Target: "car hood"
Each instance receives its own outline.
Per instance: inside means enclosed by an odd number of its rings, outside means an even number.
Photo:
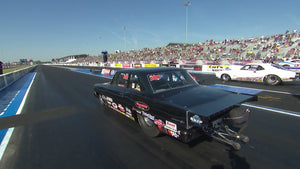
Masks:
[[[191,87],[180,90],[172,91],[167,92],[163,94],[160,94],[159,99],[166,104],[183,109],[190,112],[203,116],[208,117],[214,114],[241,103],[245,101],[253,99],[256,96],[238,94],[220,89],[218,89],[206,86],[199,86],[195,87]]]

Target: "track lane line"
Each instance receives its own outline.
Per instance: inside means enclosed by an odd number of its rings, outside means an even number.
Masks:
[[[298,117],[300,117],[300,112],[296,112],[283,110],[275,108],[268,107],[264,106],[256,105],[244,103],[242,104],[241,105],[250,107],[258,109],[265,110],[278,113],[282,114],[287,115]]]
[[[289,95],[291,95],[293,94],[289,92],[279,91],[272,90],[262,89],[249,88],[245,87],[234,86],[228,85],[219,84],[215,84],[215,86],[219,86],[230,87],[235,88],[246,89],[258,91],[260,91],[258,90],[267,92],[276,93]]]
[[[12,134],[14,130],[14,127],[12,128],[7,129],[7,131],[1,143],[0,144],[0,161],[1,161],[5,151],[10,139]],[[29,92],[36,76],[36,73],[34,73],[34,75],[23,98],[20,105],[17,110],[16,115],[22,114],[21,113],[23,108]],[[18,96],[16,95],[14,99]],[[18,95],[20,93],[19,91]]]

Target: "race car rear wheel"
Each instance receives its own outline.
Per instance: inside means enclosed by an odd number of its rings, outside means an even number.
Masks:
[[[221,77],[222,80],[225,81],[230,81],[231,79],[231,77],[227,74],[222,74]]]
[[[138,121],[142,129],[148,136],[155,137],[159,135],[160,133],[160,132],[157,127],[152,120],[151,120],[147,117],[140,115],[138,115]]]
[[[281,83],[281,80],[278,76],[274,75],[267,75],[264,80],[265,82],[266,83],[270,85],[277,85]]]

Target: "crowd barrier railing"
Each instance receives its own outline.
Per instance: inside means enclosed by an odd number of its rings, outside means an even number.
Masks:
[[[36,66],[35,64],[34,66],[32,66],[22,69],[18,70],[8,73],[0,75],[0,91],[1,91],[10,85],[14,82],[21,78],[23,76],[33,70]]]

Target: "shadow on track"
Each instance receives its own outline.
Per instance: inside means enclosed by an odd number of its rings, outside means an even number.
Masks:
[[[49,120],[65,117],[73,115],[79,112],[76,110],[74,106],[66,106],[64,107],[60,107],[47,110],[41,112],[37,112],[22,114],[11,116],[0,118],[0,130],[18,126],[21,126],[35,123],[44,121]]]

